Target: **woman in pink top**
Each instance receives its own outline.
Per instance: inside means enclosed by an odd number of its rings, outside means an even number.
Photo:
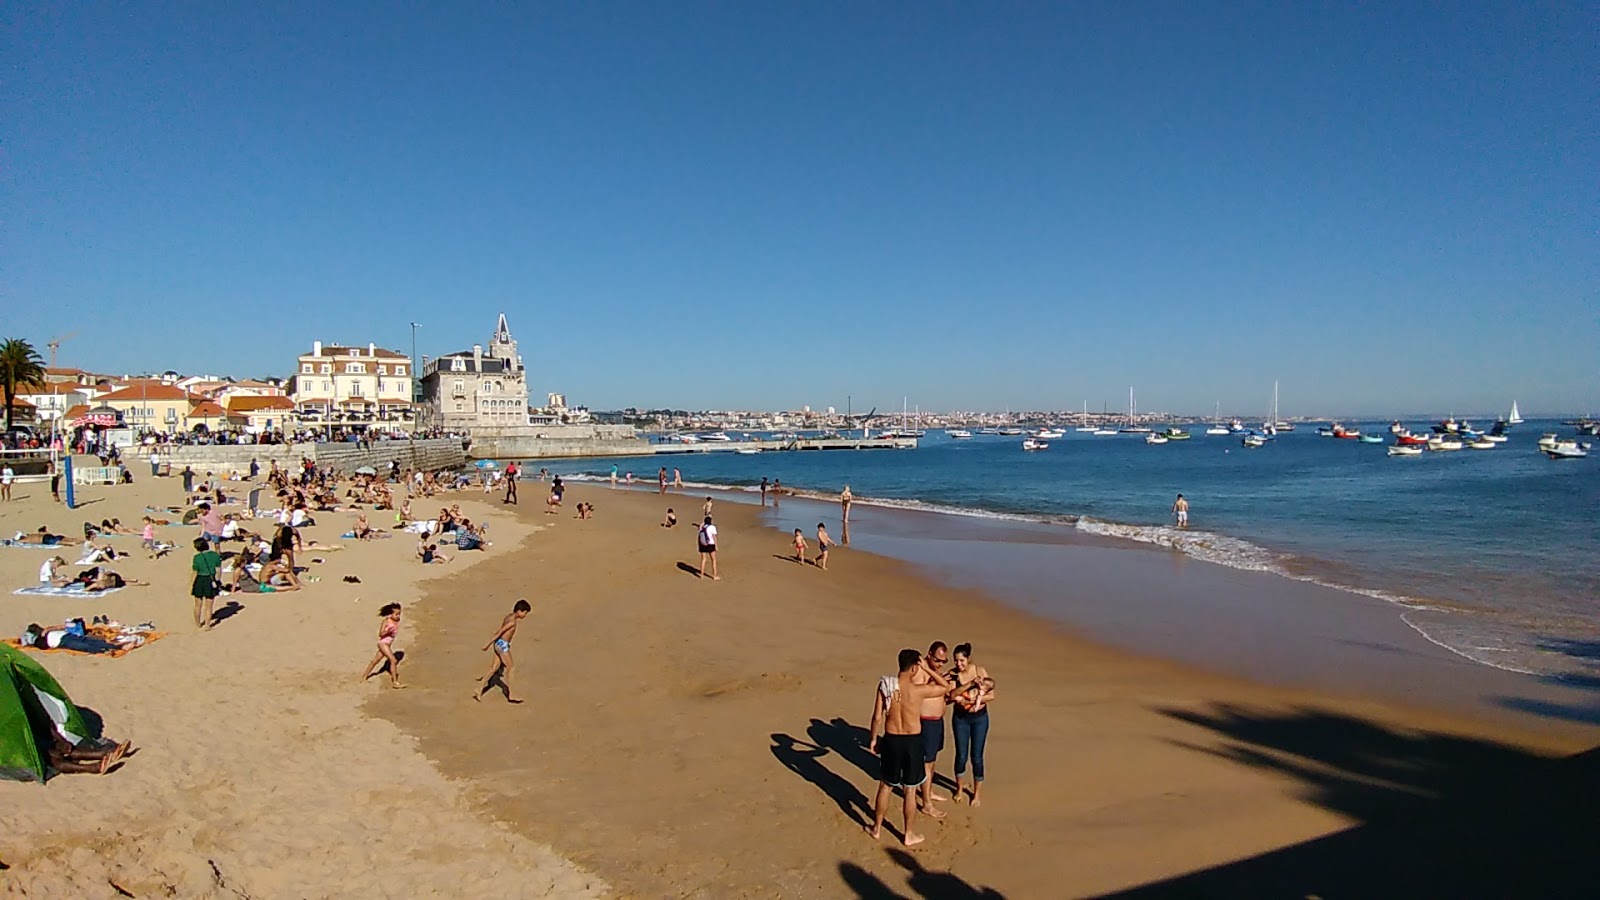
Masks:
[[[396,655],[392,646],[400,625],[402,613],[401,603],[389,603],[380,608],[380,614],[383,618],[378,631],[377,652],[361,676],[363,683],[386,661],[392,688],[404,688],[398,677],[399,659]]]

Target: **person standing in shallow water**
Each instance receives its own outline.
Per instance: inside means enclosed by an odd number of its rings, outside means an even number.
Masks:
[[[1188,528],[1189,505],[1183,494],[1179,493],[1173,506],[1171,511],[1175,518],[1178,527],[1184,529]]]
[[[853,499],[850,486],[846,485],[841,493],[840,498],[842,514],[842,523],[849,523],[850,509]]]

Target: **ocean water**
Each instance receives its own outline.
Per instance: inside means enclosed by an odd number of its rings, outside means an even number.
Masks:
[[[612,463],[652,484],[658,465],[681,468],[685,482],[713,488],[748,489],[766,475],[803,494],[831,500],[848,483],[859,504],[903,507],[1000,522],[1022,520],[1159,547],[1218,564],[1312,581],[1393,602],[1407,623],[1437,644],[1483,665],[1540,675],[1576,674],[1593,661],[1569,651],[1600,641],[1600,458],[1555,462],[1537,452],[1536,440],[1543,431],[1572,432],[1556,423],[1528,421],[1496,449],[1389,458],[1383,446],[1322,437],[1306,426],[1259,449],[1243,448],[1238,437],[1195,435],[1191,441],[1148,447],[1140,434],[1102,437],[1070,432],[1044,452],[1023,452],[1018,437],[981,436],[957,441],[931,430],[916,451],[848,451],[690,454],[610,460],[536,462],[568,477],[605,478]],[[1191,503],[1190,530],[1174,529],[1169,509],[1180,491]],[[1386,436],[1386,423],[1360,423]]]

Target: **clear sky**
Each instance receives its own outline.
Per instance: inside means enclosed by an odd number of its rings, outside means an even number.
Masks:
[[[0,101],[0,333],[43,342],[70,331],[60,362],[96,369],[285,374],[313,340],[376,343],[409,352],[414,320],[421,354],[485,343],[501,310],[521,342],[535,397],[554,389],[593,407],[845,407],[1002,408],[1123,408],[1134,384],[1144,410],[1265,412],[1274,378],[1283,381],[1284,413],[1452,412],[1600,409],[1600,14],[1593,3],[392,3],[22,3],[8,11]]]

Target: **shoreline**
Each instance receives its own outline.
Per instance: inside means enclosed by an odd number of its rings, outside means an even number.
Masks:
[[[1531,763],[1589,748],[1594,731],[1554,719],[1529,721],[1508,737],[1503,722],[1336,692],[1268,686],[1106,646],[975,589],[941,584],[915,564],[841,548],[827,574],[782,560],[786,542],[754,505],[717,503],[724,538],[724,581],[707,584],[677,570],[692,559],[692,534],[658,528],[662,507],[699,507],[699,496],[574,484],[568,498],[597,504],[596,520],[522,512],[552,526],[449,586],[451,607],[432,601],[415,643],[427,691],[374,698],[368,708],[410,732],[445,773],[476,785],[473,795],[486,813],[599,873],[624,893],[829,896],[934,874],[1018,896],[1087,895],[1134,885],[1332,834],[1351,825],[1348,812],[1306,800],[1293,773],[1258,771],[1219,755],[1239,718],[1293,732],[1333,723],[1376,744],[1413,734],[1435,735]],[[957,806],[943,824],[922,823],[930,841],[906,860],[859,834],[862,805],[871,797],[874,762],[859,747],[872,685],[899,646],[925,645],[931,637],[970,641],[1000,683],[987,803],[981,812]],[[537,683],[550,694],[516,709],[490,698],[466,709],[457,696],[482,664],[481,635],[524,592],[535,610],[517,639],[523,691]],[[938,771],[950,773],[948,747]]]

